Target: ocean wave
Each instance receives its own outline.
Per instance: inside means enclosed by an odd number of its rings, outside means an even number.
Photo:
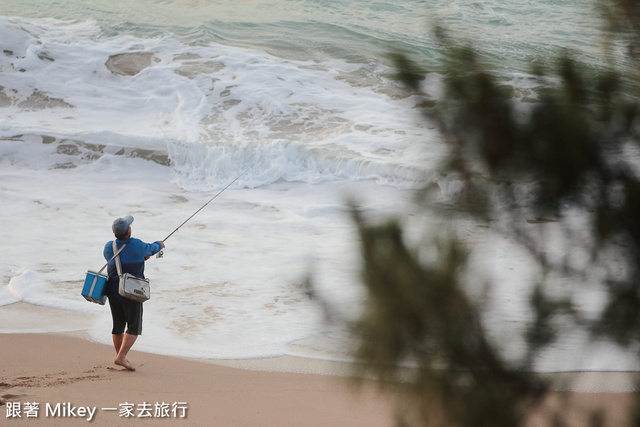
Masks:
[[[240,188],[254,188],[274,183],[279,181],[315,183],[345,180],[371,180],[383,185],[387,185],[405,189],[422,187],[426,181],[426,170],[418,166],[410,166],[397,161],[380,158],[375,159],[356,156],[340,147],[313,147],[300,142],[283,140],[276,140],[267,144],[255,145],[223,145],[189,144],[173,141],[168,150],[174,171],[184,187],[193,190],[208,190],[221,188],[244,171],[249,172],[235,185]]]
[[[312,146],[298,141],[278,140],[260,144],[221,144],[187,143],[173,140],[148,142],[145,138],[139,143],[125,136],[110,134],[92,135],[86,139],[32,134],[26,135],[0,136],[0,162],[8,162],[12,165],[42,170],[73,169],[83,166],[88,167],[106,157],[140,159],[170,168],[183,187],[195,191],[209,191],[222,188],[244,172],[248,172],[234,184],[234,188],[257,188],[280,181],[309,183],[313,184],[336,181],[361,181],[370,180],[379,184],[404,189],[422,188],[430,179],[430,171],[420,164],[407,164],[393,157],[393,153],[381,151],[375,158],[362,156],[339,146]],[[157,149],[144,148],[150,146],[161,146]]]

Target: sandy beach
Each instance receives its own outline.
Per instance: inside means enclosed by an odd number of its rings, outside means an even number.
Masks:
[[[137,370],[130,373],[112,363],[116,353],[110,345],[93,341],[80,326],[92,320],[85,314],[21,303],[0,306],[0,426],[50,425],[85,425],[108,426],[130,424],[152,425],[219,426],[223,427],[252,426],[278,427],[287,426],[394,426],[395,397],[380,393],[374,381],[364,381],[358,389],[350,377],[350,364],[297,357],[233,360],[194,360],[147,353],[133,347],[128,358]],[[616,427],[630,425],[627,415],[640,381],[640,372],[565,372],[543,374],[553,385],[544,403],[530,414],[527,426],[547,426],[556,410],[560,409],[571,427],[588,425],[588,417],[595,409],[606,413],[606,426]],[[50,331],[42,331],[46,324]]]
[[[135,424],[163,424],[198,426],[323,426],[338,425],[361,426],[392,426],[393,414],[391,399],[378,395],[369,385],[356,393],[346,378],[335,376],[256,371],[219,366],[212,364],[132,351],[129,358],[137,368],[136,372],[127,372],[112,364],[114,350],[108,346],[69,336],[53,334],[2,334],[0,338],[0,391],[3,425],[83,425],[91,418],[91,425],[117,425],[135,417]],[[8,409],[19,401],[21,417],[8,416]],[[38,417],[28,417],[28,404],[39,403]],[[127,407],[132,409],[134,416],[126,417],[120,412]],[[80,417],[78,407],[88,407],[87,413]]]
[[[132,350],[130,360],[138,369],[134,372],[125,371],[112,364],[114,350],[110,346],[63,334],[21,334],[0,334],[0,392],[2,425],[12,426],[37,425],[117,425],[134,423],[144,425],[163,424],[201,426],[392,426],[394,422],[393,398],[378,392],[374,382],[367,382],[357,390],[345,376],[251,370],[151,354]],[[606,425],[621,426],[629,424],[626,412],[632,403],[633,393],[628,389],[636,374],[593,373],[584,377],[581,384],[564,385],[571,388],[596,388],[604,386],[610,390],[605,392],[565,390],[551,392],[542,408],[531,414],[529,426],[549,425],[549,409],[562,408],[571,426],[586,425],[585,410],[601,409],[608,416]],[[566,381],[579,374],[563,374]]]

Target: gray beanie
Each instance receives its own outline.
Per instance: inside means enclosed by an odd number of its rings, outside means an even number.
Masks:
[[[124,216],[126,217],[116,219],[113,223],[112,230],[116,238],[120,239],[125,237],[130,226],[135,219],[130,215]]]

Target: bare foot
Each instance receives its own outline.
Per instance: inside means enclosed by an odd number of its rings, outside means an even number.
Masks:
[[[126,370],[131,371],[135,371],[135,368],[130,364],[128,360],[123,358],[121,361],[118,357],[114,361],[115,364],[124,367]]]

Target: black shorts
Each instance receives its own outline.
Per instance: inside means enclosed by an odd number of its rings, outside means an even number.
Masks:
[[[109,301],[113,322],[112,334],[119,335],[125,332],[125,325],[127,328],[126,332],[131,335],[142,335],[142,325],[143,303],[124,298],[111,298],[110,296]]]

